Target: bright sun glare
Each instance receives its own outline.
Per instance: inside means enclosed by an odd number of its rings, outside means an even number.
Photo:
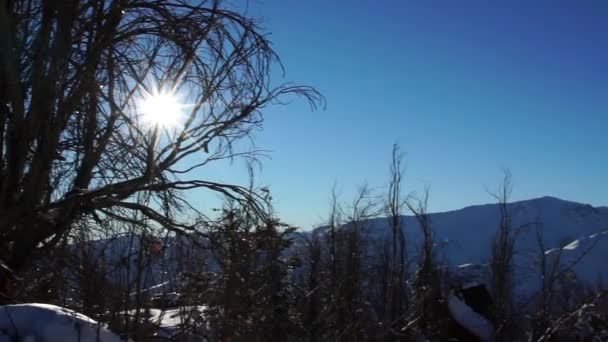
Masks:
[[[144,122],[152,127],[169,128],[175,128],[179,123],[182,107],[177,97],[172,94],[163,92],[154,92],[156,93],[146,95],[139,103],[139,112],[142,116]]]

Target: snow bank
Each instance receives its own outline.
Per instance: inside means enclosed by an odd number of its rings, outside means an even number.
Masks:
[[[0,342],[18,341],[29,342],[122,342],[119,337],[94,320],[86,316],[68,309],[52,305],[32,303],[0,306]]]
[[[152,334],[156,338],[161,338],[170,339],[189,330],[186,325],[191,324],[197,327],[199,333],[208,330],[208,327],[199,325],[201,324],[199,323],[203,316],[206,308],[205,306],[183,306],[183,307],[168,309],[165,310],[161,309],[151,308],[141,313],[148,314],[147,318],[145,319],[159,329]],[[135,315],[135,310],[127,311],[128,315]]]
[[[494,329],[491,323],[473,310],[463,301],[451,292],[448,298],[448,308],[453,318],[463,327],[483,341],[493,341]]]

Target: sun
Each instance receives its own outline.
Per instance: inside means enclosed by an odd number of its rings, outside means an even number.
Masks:
[[[180,119],[182,115],[182,105],[177,97],[173,94],[161,91],[154,91],[156,92],[146,94],[138,103],[138,112],[141,114],[143,122],[148,126],[152,128],[156,128],[158,127],[167,129],[179,126]]]

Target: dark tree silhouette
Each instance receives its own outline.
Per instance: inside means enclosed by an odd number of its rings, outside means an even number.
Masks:
[[[42,0],[0,0],[0,251],[9,266],[20,270],[37,250],[54,246],[76,221],[113,219],[143,226],[152,224],[176,232],[191,230],[205,215],[184,215],[183,210],[194,210],[183,198],[183,191],[204,188],[250,206],[261,215],[264,199],[245,187],[194,178],[192,172],[218,160],[238,156],[255,159],[256,151],[234,149],[234,142],[249,136],[263,121],[261,109],[290,96],[304,96],[314,108],[323,101],[319,93],[309,87],[290,84],[271,85],[270,68],[281,65],[267,38],[254,20],[226,7],[221,1],[148,0]],[[141,99],[157,92],[180,96],[191,105],[182,107],[183,120],[176,128],[147,124],[137,105]]]
[[[403,324],[403,320],[406,315],[408,296],[406,284],[408,267],[405,232],[402,217],[404,210],[405,204],[401,197],[402,176],[403,172],[401,162],[401,157],[398,144],[393,146],[390,170],[390,176],[386,209],[388,224],[391,230],[391,237],[390,241],[391,245],[389,262],[387,266],[389,280],[386,285],[385,310],[385,321],[384,328],[389,330],[390,334],[394,334],[395,327]]]
[[[494,297],[494,319],[500,328],[496,337],[498,341],[505,340],[509,340],[513,337],[508,336],[509,329],[502,328],[512,323],[511,316],[513,309],[513,281],[514,263],[513,259],[515,252],[516,235],[512,225],[512,219],[508,204],[508,199],[512,190],[511,185],[511,175],[509,171],[505,171],[505,175],[499,193],[494,196],[498,201],[500,212],[500,223],[492,243],[492,251],[490,259],[491,286]]]

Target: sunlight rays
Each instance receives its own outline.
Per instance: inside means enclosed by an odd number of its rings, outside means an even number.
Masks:
[[[137,112],[141,115],[142,123],[148,128],[160,128],[166,130],[179,129],[184,115],[183,111],[186,105],[181,102],[178,96],[174,93],[156,89],[153,89],[152,92],[144,92],[144,96],[137,101]]]

